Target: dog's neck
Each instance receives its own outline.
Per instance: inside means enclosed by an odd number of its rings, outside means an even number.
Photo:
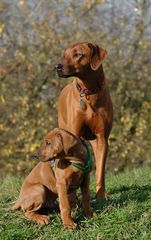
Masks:
[[[72,148],[68,151],[68,154],[63,158],[65,159],[72,162],[85,164],[87,152],[85,146],[80,143],[80,145],[78,142],[78,148],[77,145]]]
[[[94,71],[90,68],[88,68],[86,74],[85,73],[81,74],[76,79],[77,81],[80,85],[81,87],[83,84],[83,88],[85,87],[87,89],[91,92],[97,92],[101,90],[102,86],[103,85],[105,81],[105,77],[102,65],[95,71]],[[92,73],[93,71],[93,74]],[[92,77],[93,76],[93,79]]]

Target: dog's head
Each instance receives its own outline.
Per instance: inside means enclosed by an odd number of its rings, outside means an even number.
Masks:
[[[44,138],[43,143],[40,149],[39,148],[38,156],[39,160],[44,162],[52,159],[59,158],[63,158],[68,155],[69,151],[78,143],[78,139],[72,134],[64,130],[59,128],[55,128],[55,129],[48,133]]]
[[[63,56],[63,61],[55,66],[57,73],[59,77],[63,77],[67,78],[68,77],[75,76],[79,77],[85,73],[88,69],[94,71],[98,70],[101,65],[106,57],[107,53],[107,51],[102,48],[101,48],[94,44],[90,43],[79,43],[71,46],[66,50]]]

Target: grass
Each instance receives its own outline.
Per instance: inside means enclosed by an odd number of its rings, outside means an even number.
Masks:
[[[64,230],[62,224],[59,214],[54,213],[50,214],[51,218],[51,222],[46,226],[38,226],[36,223],[28,221],[21,210],[12,212],[6,210],[18,196],[21,184],[23,179],[12,177],[7,177],[1,182],[0,189],[0,202],[2,208],[0,212],[0,239],[3,240],[35,240],[59,240],[63,239],[68,240],[80,240],[78,239],[91,240],[95,239],[98,240],[119,240],[124,239],[131,240],[147,240],[151,239],[151,227],[150,223],[151,217],[151,173],[149,167],[144,167],[132,171],[128,171],[116,175],[108,174],[106,179],[107,185],[107,190],[109,194],[109,199],[105,202],[93,203],[93,209],[97,212],[97,216],[87,220],[83,215],[80,207],[74,218],[78,224],[79,228],[73,231]],[[91,196],[94,197],[95,193],[95,182],[92,174],[91,181]]]

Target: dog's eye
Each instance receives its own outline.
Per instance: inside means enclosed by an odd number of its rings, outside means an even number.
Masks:
[[[84,56],[83,53],[78,53],[78,52],[74,54],[74,57],[78,58],[82,58],[80,57]]]
[[[50,145],[49,146],[51,145],[51,142],[47,141],[46,142],[46,146]]]

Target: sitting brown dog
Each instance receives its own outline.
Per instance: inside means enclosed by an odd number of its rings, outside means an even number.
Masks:
[[[71,217],[71,209],[70,204],[68,198],[68,193],[72,192],[80,186],[82,194],[82,202],[84,211],[87,216],[94,216],[90,206],[89,181],[89,175],[90,169],[86,162],[87,160],[87,154],[89,155],[88,149],[84,143],[82,143],[80,139],[67,131],[59,128],[55,128],[55,129],[47,134],[44,138],[44,142],[38,153],[38,157],[41,162],[36,165],[29,175],[28,175],[23,183],[19,197],[12,209],[17,209],[22,208],[25,213],[25,216],[30,219],[35,221],[40,224],[48,224],[49,220],[49,216],[40,214],[39,210],[43,208],[53,208],[55,204],[54,203],[58,195],[62,221],[65,227],[74,229],[76,226]]]

